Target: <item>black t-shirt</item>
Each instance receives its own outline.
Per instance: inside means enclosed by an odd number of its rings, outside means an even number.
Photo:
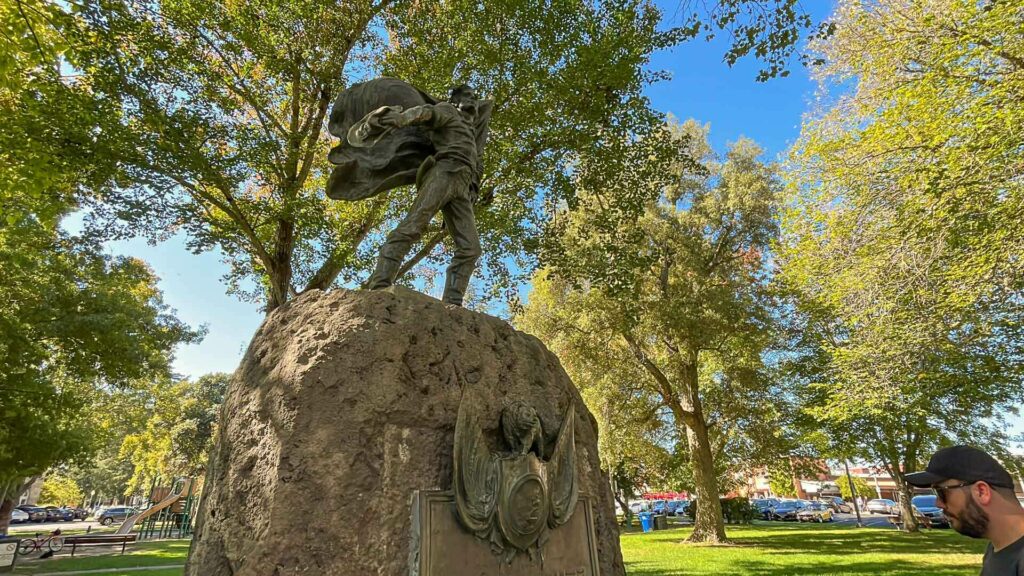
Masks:
[[[990,542],[985,553],[981,572],[981,576],[1024,576],[1024,536],[997,552]]]

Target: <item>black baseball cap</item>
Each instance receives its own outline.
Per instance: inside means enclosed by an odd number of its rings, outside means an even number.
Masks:
[[[955,479],[971,483],[981,481],[993,486],[1008,488],[1014,488],[1013,479],[1004,467],[994,458],[982,450],[969,446],[961,445],[941,449],[932,456],[925,471],[911,473],[906,475],[906,479],[909,484],[921,487],[932,486],[949,479]]]

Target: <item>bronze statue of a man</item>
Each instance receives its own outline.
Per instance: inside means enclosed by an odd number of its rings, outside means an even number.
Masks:
[[[407,215],[387,237],[367,286],[371,289],[381,289],[392,285],[411,246],[420,238],[434,216],[439,210],[454,242],[455,253],[447,270],[443,301],[450,304],[461,305],[477,260],[481,254],[473,207],[478,194],[482,168],[481,156],[492,102],[478,100],[470,86],[462,85],[453,90],[447,102],[426,103],[406,108],[400,105],[386,105],[373,110],[349,128],[345,136],[349,144],[357,148],[372,148],[395,131],[416,126],[434,151],[418,167],[416,176],[417,196]]]

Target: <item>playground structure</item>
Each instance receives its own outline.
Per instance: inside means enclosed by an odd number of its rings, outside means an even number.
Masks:
[[[138,540],[150,538],[183,538],[191,535],[194,515],[198,500],[194,491],[192,478],[178,478],[169,486],[157,486],[157,479],[152,483],[148,508],[127,518],[114,534],[122,535],[129,534],[138,523]]]

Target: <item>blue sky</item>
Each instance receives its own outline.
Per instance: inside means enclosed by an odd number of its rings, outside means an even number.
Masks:
[[[729,44],[724,37],[710,42],[698,39],[655,56],[650,68],[671,72],[672,79],[649,87],[647,93],[655,107],[680,119],[692,118],[711,125],[711,144],[719,151],[741,136],[752,138],[764,147],[769,158],[779,154],[798,136],[801,116],[813,95],[814,86],[798,62],[792,63],[791,76],[762,83],[755,82],[760,63],[749,57],[730,69],[721,59]],[[227,270],[217,253],[192,254],[186,250],[183,238],[179,236],[152,247],[140,239],[109,244],[112,253],[131,255],[147,261],[159,277],[166,301],[182,320],[194,326],[205,325],[209,333],[202,343],[182,347],[176,352],[175,371],[190,378],[214,371],[232,372],[263,318],[258,306],[242,302],[227,294],[221,278]],[[827,15],[831,2],[815,2],[809,8],[818,21]],[[677,4],[668,1],[666,14],[672,15]]]

